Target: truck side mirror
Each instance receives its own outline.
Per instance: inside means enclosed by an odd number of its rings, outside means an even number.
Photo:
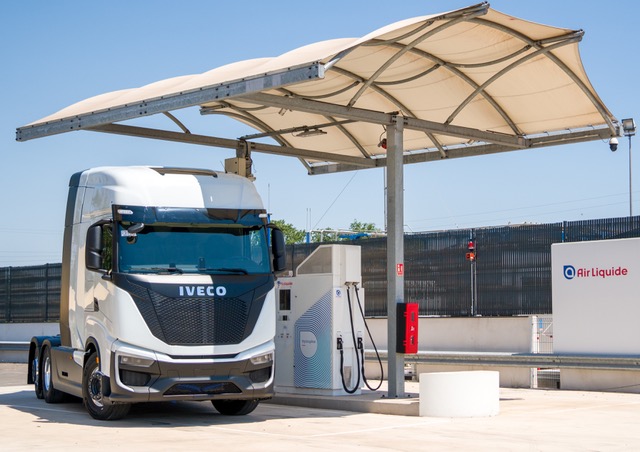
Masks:
[[[281,230],[276,227],[272,227],[271,232],[271,238],[273,257],[273,263],[274,271],[278,272],[286,270],[286,248],[284,234]]]
[[[102,254],[104,246],[103,240],[102,227],[101,223],[89,227],[87,234],[85,250],[85,264],[87,269],[97,271],[107,271],[102,268]]]

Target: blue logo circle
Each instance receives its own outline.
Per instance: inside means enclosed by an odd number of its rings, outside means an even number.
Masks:
[[[563,268],[563,273],[565,278],[569,280],[573,279],[576,275],[576,271],[574,267],[571,265],[565,265]]]

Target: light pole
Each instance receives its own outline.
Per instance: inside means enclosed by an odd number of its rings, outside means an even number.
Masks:
[[[636,131],[636,127],[635,122],[633,118],[629,118],[621,120],[622,124],[623,132],[624,136],[628,137],[629,143],[628,147],[629,149],[629,213],[630,217],[633,216],[632,189],[632,154],[631,137],[635,135]]]

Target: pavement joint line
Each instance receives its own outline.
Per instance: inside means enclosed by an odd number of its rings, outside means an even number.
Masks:
[[[549,410],[544,413],[551,414],[559,414],[568,412],[579,411],[584,411],[600,409],[605,408],[619,407],[623,406],[640,405],[640,401],[633,402],[625,402],[609,404],[599,405],[593,405],[581,407],[576,407],[559,410]]]
[[[341,410],[334,409],[330,408],[312,408],[303,406],[291,405],[280,404],[274,403],[261,403],[259,407],[264,408],[277,409],[281,409],[286,406],[287,410],[306,411],[310,410],[331,413],[335,415],[344,415],[345,413],[352,414],[380,414],[378,413],[372,413],[352,411],[347,409]]]
[[[297,438],[301,439],[309,437],[307,435],[293,435],[281,433],[274,433],[262,431],[252,430],[246,430],[230,428],[226,427],[214,426],[209,426],[205,428],[212,428],[218,430],[232,432],[238,434],[254,434],[262,436],[278,437],[285,438],[291,438],[295,439]]]
[[[407,424],[401,424],[390,426],[375,428],[353,430],[342,432],[335,432],[316,434],[310,435],[306,435],[306,437],[313,438],[320,437],[339,436],[363,433],[368,433],[389,430],[407,428],[422,426],[429,426],[449,423],[452,421],[449,419],[434,419],[430,421],[425,421],[417,423]]]

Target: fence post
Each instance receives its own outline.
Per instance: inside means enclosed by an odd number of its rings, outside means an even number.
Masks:
[[[6,309],[6,318],[5,316],[7,322],[11,322],[12,320],[11,300],[12,284],[11,285],[12,279],[12,268],[10,265],[7,270],[6,296],[7,296],[5,309]]]
[[[45,264],[45,313],[44,318],[45,316],[45,322],[49,322],[49,263]]]
[[[2,277],[4,282],[3,287],[3,292],[0,296],[0,301],[4,302],[4,311],[0,319],[3,323],[8,321],[7,313],[8,315],[8,287],[9,281],[8,272],[8,268],[2,268]]]

